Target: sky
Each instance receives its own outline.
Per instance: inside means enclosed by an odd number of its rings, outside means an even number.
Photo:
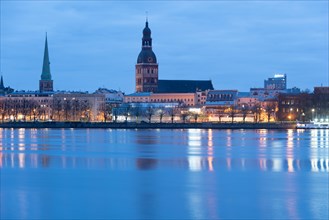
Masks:
[[[248,92],[251,87],[264,87],[264,80],[278,73],[287,73],[288,88],[295,87],[313,90],[314,86],[329,86],[328,49],[328,1],[212,1],[40,1],[1,1],[0,53],[1,57],[0,69],[5,85],[18,90],[37,90],[42,68],[45,37],[47,31],[51,73],[55,90],[94,91],[101,87],[120,90],[126,93],[135,92],[135,66],[141,47],[141,40],[147,12],[153,40],[153,47],[159,66],[159,79],[212,80],[215,89],[235,89]]]

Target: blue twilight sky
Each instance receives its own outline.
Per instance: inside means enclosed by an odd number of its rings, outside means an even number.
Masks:
[[[45,36],[48,32],[48,38],[51,67],[55,90],[70,90],[93,91],[100,87],[119,89],[127,93],[134,92],[134,72],[137,56],[141,49],[142,30],[145,24],[145,11],[148,11],[149,24],[152,31],[153,49],[158,58],[160,79],[189,79],[212,80],[216,89],[237,89],[241,91],[248,91],[250,87],[262,87],[264,79],[271,77],[276,73],[286,73],[288,77],[288,87],[296,86],[305,89],[321,85],[328,86],[328,1],[157,1],[1,1],[1,72],[4,77],[5,86],[10,86],[15,89],[34,90],[38,89],[38,81],[41,75]]]

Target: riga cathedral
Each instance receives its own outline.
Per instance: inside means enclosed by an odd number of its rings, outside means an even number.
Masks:
[[[211,80],[159,80],[159,76],[157,59],[155,54],[152,49],[152,44],[151,31],[148,20],[146,20],[145,27],[143,30],[142,44],[142,48],[139,54],[137,59],[137,63],[135,67],[135,83],[136,93],[144,92],[161,93],[194,93],[200,91],[213,90],[213,86]]]
[[[158,87],[158,66],[156,57],[152,49],[152,44],[151,31],[149,27],[148,26],[148,21],[146,21],[146,25],[143,31],[142,45],[142,49],[138,56],[135,70],[136,78],[136,92],[156,92]]]

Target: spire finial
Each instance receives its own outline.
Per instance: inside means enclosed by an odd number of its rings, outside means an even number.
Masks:
[[[146,13],[146,22],[148,22],[148,11],[144,12]]]

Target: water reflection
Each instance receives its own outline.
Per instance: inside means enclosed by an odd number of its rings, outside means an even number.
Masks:
[[[188,132],[188,150],[187,154],[188,160],[189,170],[192,171],[198,171],[202,170],[202,160],[201,135],[201,129],[189,129]]]
[[[142,170],[157,169],[186,169],[182,164],[188,164],[187,169],[191,171],[209,171],[232,170],[254,170],[280,172],[294,172],[301,171],[324,172],[329,172],[329,158],[311,159],[280,159],[276,158],[272,159],[233,158],[215,158],[191,156],[184,160],[184,159],[175,160],[167,159],[137,158],[135,164],[128,158],[85,157],[63,156],[52,156],[41,154],[32,153],[28,154],[20,153],[16,154],[12,153],[0,153],[1,163],[1,167],[6,168],[38,168],[39,166],[57,168],[89,168],[98,169],[129,170],[137,168]]]
[[[158,140],[157,135],[155,135],[153,130],[148,130],[146,133],[136,132],[136,138],[135,143],[137,144],[136,147],[137,154],[136,165],[137,169],[143,170],[147,170],[156,168],[157,163],[157,159],[155,159],[157,154],[156,150],[158,142]]]
[[[213,164],[213,153],[214,155],[213,148],[213,134],[212,129],[209,129],[208,132],[208,146],[207,150],[208,158],[207,156],[208,162],[209,171],[214,171]]]
[[[59,130],[43,129],[0,129],[0,168],[36,168],[41,167],[48,168],[86,168],[127,170],[138,169],[142,170],[163,169],[185,169],[198,172],[203,171],[215,172],[222,170],[256,170],[274,172],[297,172],[301,171],[322,172],[329,172],[328,150],[329,130],[293,130],[273,132],[274,131],[261,130],[257,133],[249,131],[240,131],[224,130],[226,131],[194,129],[175,131],[167,131],[145,130],[141,131],[115,130],[100,131],[96,130],[71,130],[63,129]],[[244,137],[245,146],[239,146],[241,136]],[[258,147],[254,147],[255,140],[259,142]],[[125,138],[118,137],[121,133]],[[88,132],[89,138],[85,137]]]

